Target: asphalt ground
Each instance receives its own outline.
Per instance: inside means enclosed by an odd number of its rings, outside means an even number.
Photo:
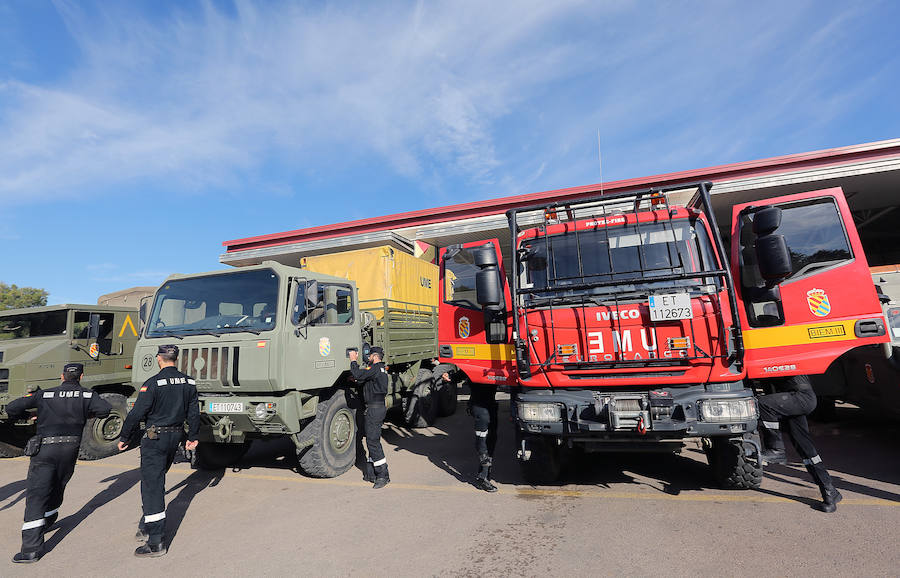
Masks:
[[[384,442],[393,481],[383,490],[373,490],[356,468],[334,480],[316,480],[297,475],[292,443],[286,440],[256,443],[237,467],[212,472],[192,470],[187,464],[175,464],[167,476],[167,530],[170,552],[163,558],[138,559],[133,556],[135,527],[140,515],[138,451],[131,451],[96,462],[79,462],[67,492],[56,529],[47,533],[47,554],[35,565],[15,565],[9,561],[20,545],[27,457],[0,461],[0,576],[286,576],[549,576],[582,575],[860,576],[897,575],[900,564],[900,425],[869,418],[851,406],[838,407],[838,421],[812,425],[818,448],[844,497],[835,514],[824,514],[811,508],[820,496],[795,454],[790,465],[769,468],[760,491],[724,491],[714,486],[700,447],[692,443],[680,454],[597,454],[581,456],[569,464],[560,485],[535,487],[524,484],[514,460],[507,402],[503,400],[495,473],[499,492],[489,495],[469,485],[475,469],[472,422],[463,409],[425,430],[411,430],[393,423],[385,425]]]

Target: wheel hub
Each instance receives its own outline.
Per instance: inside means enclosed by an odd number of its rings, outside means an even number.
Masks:
[[[107,418],[101,419],[96,421],[94,429],[96,436],[105,441],[112,441],[117,439],[121,435],[124,418],[117,413],[113,412]]]
[[[336,451],[341,452],[345,450],[352,442],[353,422],[352,416],[348,410],[342,410],[334,416],[331,425],[329,435],[331,445]]]

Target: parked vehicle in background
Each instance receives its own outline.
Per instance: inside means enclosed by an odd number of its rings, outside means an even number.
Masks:
[[[83,434],[79,455],[83,459],[99,459],[118,452],[116,446],[127,410],[126,401],[135,391],[131,383],[132,359],[139,332],[138,310],[134,308],[88,305],[58,305],[52,306],[0,311],[0,457],[20,456],[25,443],[36,431],[32,420],[9,420],[5,408],[9,402],[39,388],[48,388],[58,386],[65,363],[76,362],[84,364],[85,370],[82,385],[99,393],[114,408],[108,417],[88,420]]]
[[[758,412],[750,380],[822,372],[842,353],[857,346],[885,341],[885,325],[850,212],[840,188],[817,191],[735,206],[731,224],[731,260],[726,252],[709,199],[710,183],[693,183],[509,210],[511,275],[507,278],[498,240],[449,247],[442,252],[441,360],[455,363],[475,382],[509,385],[513,394],[511,409],[517,432],[517,456],[527,478],[540,483],[557,479],[563,456],[570,451],[678,451],[686,438],[701,438],[716,480],[725,488],[758,488],[763,473],[756,427]],[[669,204],[669,195],[695,192],[688,206]],[[445,333],[444,316],[457,320]]]

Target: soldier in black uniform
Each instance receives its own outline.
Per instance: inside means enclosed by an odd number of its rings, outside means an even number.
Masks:
[[[385,397],[388,390],[388,376],[383,359],[383,349],[379,347],[372,347],[369,353],[370,365],[369,369],[361,369],[357,363],[358,357],[358,351],[350,351],[350,369],[353,376],[361,385],[365,406],[365,413],[364,422],[366,442],[368,453],[366,481],[374,481],[373,489],[383,488],[390,480],[386,460],[381,443],[381,431],[386,413]]]
[[[25,418],[29,409],[37,409],[37,433],[25,450],[31,457],[27,479],[26,501],[21,551],[13,557],[13,562],[24,563],[36,562],[43,554],[44,534],[55,521],[62,502],[65,488],[73,473],[78,454],[83,429],[87,420],[92,417],[107,417],[112,407],[96,393],[81,386],[80,382],[84,366],[78,362],[64,365],[61,385],[45,390],[39,389],[11,402],[7,407],[7,413],[11,419]],[[32,453],[37,445],[37,453]]]
[[[198,396],[194,379],[176,369],[175,365],[178,355],[178,348],[172,344],[158,347],[157,362],[161,371],[143,384],[134,406],[126,418],[118,446],[120,450],[126,449],[132,434],[142,420],[146,422],[147,430],[141,441],[141,490],[143,514],[136,537],[139,541],[146,540],[145,544],[134,550],[137,557],[156,557],[166,555],[167,549],[163,542],[165,523],[165,476],[174,459],[178,445],[184,435],[184,422],[189,423],[185,450],[196,449],[200,422],[199,415]]]
[[[800,375],[788,377],[768,379],[765,383],[773,393],[758,397],[760,416],[760,430],[764,448],[762,459],[769,463],[787,464],[784,443],[781,436],[782,427],[786,428],[795,448],[802,458],[807,470],[819,487],[823,500],[817,507],[822,511],[830,513],[836,511],[836,504],[842,499],[842,495],[834,486],[831,478],[811,439],[806,416],[816,408],[817,400],[808,376]]]
[[[475,487],[488,492],[497,492],[497,487],[491,483],[490,478],[494,451],[496,446],[497,438],[498,405],[495,399],[497,386],[471,383],[470,388],[470,397],[468,409],[474,419],[475,439],[475,446],[479,462],[479,469],[474,482]]]

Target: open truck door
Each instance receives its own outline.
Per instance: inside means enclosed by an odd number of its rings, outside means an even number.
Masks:
[[[454,364],[476,383],[500,385],[513,385],[515,376],[515,357],[512,341],[510,317],[511,306],[509,289],[498,240],[492,239],[442,248],[440,254],[439,353],[441,362]]]
[[[745,361],[749,378],[823,373],[836,358],[851,348],[887,341],[885,322],[851,213],[841,188],[830,188],[733,206],[731,249],[732,266],[740,303],[739,312],[744,329]]]

